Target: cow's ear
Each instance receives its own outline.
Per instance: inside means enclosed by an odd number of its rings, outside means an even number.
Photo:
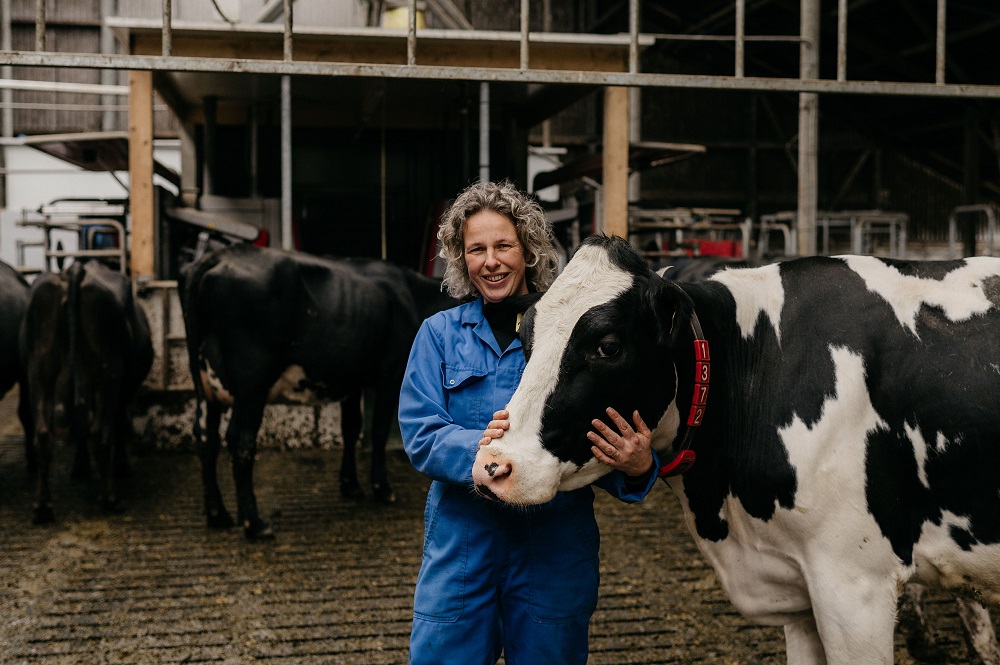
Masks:
[[[673,347],[681,331],[689,327],[693,308],[693,304],[689,296],[673,282],[654,274],[650,278],[649,284],[646,290],[646,300],[645,305],[655,322],[657,343],[663,346]]]

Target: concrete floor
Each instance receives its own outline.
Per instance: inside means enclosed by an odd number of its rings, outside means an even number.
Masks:
[[[71,482],[68,477],[69,449],[58,449],[53,488],[57,523],[42,528],[30,525],[31,489],[24,470],[23,442],[8,396],[0,405],[0,528],[4,534],[0,560],[0,664],[303,663],[385,664],[406,662],[414,583],[420,560],[424,498],[430,482],[415,472],[399,449],[389,453],[390,475],[399,500],[394,506],[341,500],[337,491],[338,449],[262,450],[256,472],[257,501],[276,531],[276,541],[260,544],[245,543],[239,530],[209,531],[203,524],[198,463],[193,452],[139,452],[133,455],[133,474],[123,489],[128,506],[122,514],[106,516],[96,507],[94,484]],[[675,663],[785,663],[782,629],[752,626],[735,613],[682,524],[678,503],[663,483],[641,505],[625,506],[598,491],[597,509],[602,530],[602,581],[600,605],[591,626],[591,665]],[[946,663],[969,662],[951,600],[934,595],[927,606]],[[226,455],[219,470],[229,507],[234,507]],[[896,663],[917,663],[906,652],[898,632]]]

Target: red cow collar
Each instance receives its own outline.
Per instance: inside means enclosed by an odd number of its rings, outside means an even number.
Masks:
[[[679,446],[678,452],[672,460],[659,468],[657,476],[664,479],[685,473],[694,463],[697,455],[690,449],[696,429],[703,423],[709,389],[711,374],[709,344],[705,338],[697,315],[692,311],[690,320],[694,338],[695,375],[693,393],[687,421],[687,428]]]

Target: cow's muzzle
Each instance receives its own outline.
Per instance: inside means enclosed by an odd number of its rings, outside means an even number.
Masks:
[[[476,460],[473,466],[473,481],[477,492],[483,496],[498,501],[505,501],[505,494],[511,482],[513,468],[511,463],[499,459],[485,447],[477,453]]]

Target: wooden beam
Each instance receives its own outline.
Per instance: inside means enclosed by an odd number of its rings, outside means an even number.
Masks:
[[[295,36],[295,60],[301,62],[335,62],[397,64],[407,64],[407,46],[405,36],[380,32],[359,32],[333,36],[307,33]],[[520,64],[520,43],[516,39],[518,33],[484,33],[481,39],[429,36],[423,31],[419,39],[419,65],[437,66],[518,68]],[[185,57],[244,58],[251,54],[258,59],[279,60],[283,58],[282,34],[278,33],[187,31],[175,29],[172,38],[172,55]],[[532,41],[531,46],[531,65],[534,70],[579,70],[601,72],[628,72],[628,45],[624,43],[588,43],[581,41]],[[159,55],[162,51],[161,32],[135,30],[131,36],[130,53],[136,55]],[[447,35],[448,31],[435,31]]]
[[[129,71],[129,165],[130,187],[131,243],[131,273],[133,278],[140,276],[154,276],[154,245],[155,221],[153,179],[153,79],[151,71]]]
[[[622,87],[606,87],[604,95],[603,162],[602,196],[603,200],[602,221],[602,229],[605,234],[628,238],[628,159],[629,155],[628,88]]]

